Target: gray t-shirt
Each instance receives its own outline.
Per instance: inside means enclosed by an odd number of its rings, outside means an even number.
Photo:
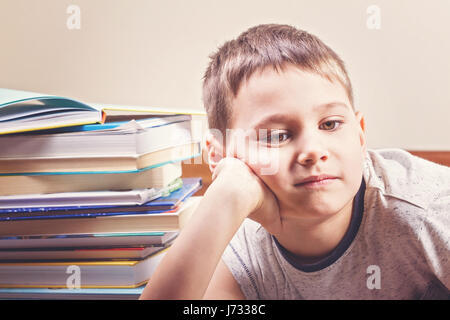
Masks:
[[[421,159],[399,149],[367,150],[361,188],[355,198],[351,224],[341,243],[331,254],[315,265],[300,266],[264,228],[254,221],[246,219],[227,247],[222,257],[247,299],[450,299],[450,168]]]

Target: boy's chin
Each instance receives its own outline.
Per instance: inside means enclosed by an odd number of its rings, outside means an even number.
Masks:
[[[348,201],[346,201],[342,198],[338,200],[319,201],[312,199],[298,199],[289,199],[289,201],[279,201],[280,209],[281,214],[286,217],[299,218],[320,218],[320,217],[325,219],[331,217],[340,212],[348,205]]]

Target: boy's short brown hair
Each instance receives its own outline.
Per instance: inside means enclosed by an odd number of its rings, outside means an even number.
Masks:
[[[231,103],[236,96],[243,80],[248,80],[255,71],[271,66],[278,71],[283,69],[284,65],[291,64],[298,66],[302,70],[313,72],[322,76],[331,81],[339,81],[346,91],[353,109],[353,95],[351,83],[343,62],[335,52],[315,36],[291,26],[275,24],[265,24],[253,27],[242,33],[237,39],[226,42],[214,53],[210,57],[210,62],[203,78],[203,101],[208,117],[209,128],[220,130],[223,135],[232,117]]]

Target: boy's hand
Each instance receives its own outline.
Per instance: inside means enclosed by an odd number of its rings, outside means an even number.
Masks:
[[[243,218],[247,217],[259,223],[270,233],[275,235],[281,231],[281,221],[279,211],[278,201],[272,192],[256,174],[251,169],[244,161],[234,157],[225,157],[219,162],[214,170],[212,177],[213,183],[218,183],[223,185],[224,190],[228,190],[232,192],[232,197],[238,197],[240,203],[244,207],[241,213],[245,216]]]

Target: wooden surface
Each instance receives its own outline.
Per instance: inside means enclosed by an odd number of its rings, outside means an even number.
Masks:
[[[435,162],[442,165],[449,166],[450,168],[450,151],[429,151],[411,150],[407,150],[411,153],[422,158]]]
[[[195,194],[198,195],[203,195],[206,190],[211,183],[211,173],[208,165],[205,160],[203,160],[202,163],[196,164],[192,164],[183,163],[182,167],[183,173],[183,177],[201,177],[203,181],[203,188]],[[411,153],[422,158],[438,163],[443,165],[450,166],[450,151],[431,151],[411,150],[407,150]],[[203,159],[206,159],[204,156]]]
[[[183,177],[201,177],[202,179],[203,185],[202,189],[198,191],[195,195],[199,196],[203,195],[206,190],[211,183],[212,179],[211,172],[210,172],[208,163],[204,160],[199,164],[195,164],[195,162],[201,162],[199,161],[191,161],[192,163],[188,164],[184,161],[182,165],[182,169]],[[203,159],[207,159],[205,156]]]

